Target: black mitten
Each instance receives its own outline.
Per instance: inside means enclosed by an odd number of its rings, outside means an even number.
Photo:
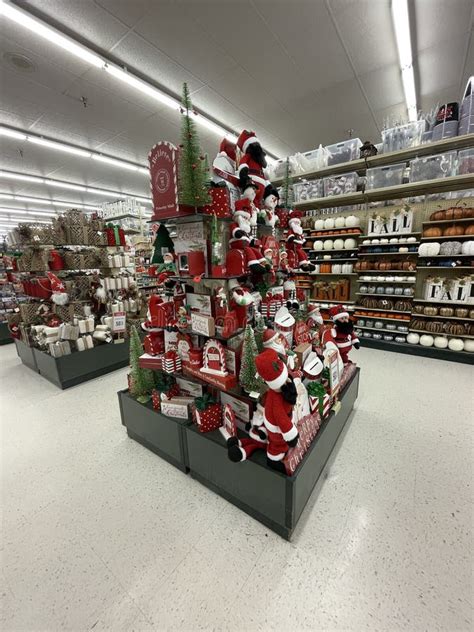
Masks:
[[[290,441],[287,441],[287,444],[291,447],[295,447],[297,444],[299,439],[299,435],[298,434],[295,438]]]

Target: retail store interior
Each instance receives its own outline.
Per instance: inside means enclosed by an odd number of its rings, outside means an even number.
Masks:
[[[0,624],[4,632],[171,631],[466,632],[472,630],[473,559],[474,159],[474,0],[0,0],[0,317],[2,568]]]

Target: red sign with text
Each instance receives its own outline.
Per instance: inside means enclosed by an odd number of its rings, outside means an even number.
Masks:
[[[172,144],[164,141],[156,144],[151,150],[148,157],[150,168],[150,172],[151,188],[154,214],[151,220],[156,220],[175,217],[180,214],[178,199],[178,149]]]

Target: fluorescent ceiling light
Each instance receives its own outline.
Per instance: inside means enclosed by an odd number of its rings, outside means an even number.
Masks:
[[[28,210],[0,207],[0,212],[8,214],[28,215],[57,217],[58,211],[54,212],[47,211],[41,210],[30,209]]]
[[[0,178],[4,178],[17,180],[36,183],[40,184],[44,184],[46,182],[43,178],[35,176],[31,176],[17,173],[12,173],[7,175],[2,171],[0,171]]]
[[[91,152],[81,149],[62,143],[48,140],[40,137],[32,136],[28,135],[27,140],[32,143],[41,145],[50,148],[88,158],[92,157],[91,156]]]
[[[2,14],[28,29],[86,62],[103,70],[118,80],[125,83],[135,90],[150,97],[174,110],[179,112],[181,107],[180,100],[171,96],[147,82],[137,77],[76,41],[60,32],[43,21],[5,0],[0,0],[0,10]],[[193,116],[198,123],[220,136],[225,136],[236,143],[237,136],[232,132],[209,119],[203,114]]]
[[[406,104],[410,121],[417,121],[417,102],[413,63],[408,4],[408,0],[392,0],[391,8],[399,59]]]
[[[139,167],[130,163],[126,163],[120,160],[98,154],[93,154],[92,157],[94,159],[114,166],[119,167],[125,168],[132,171],[138,171]]]
[[[27,135],[25,133],[3,127],[0,127],[0,136],[4,136],[13,138],[21,140],[25,140],[27,139]]]
[[[66,208],[79,208],[96,211],[101,209],[97,206],[89,205],[76,202],[64,202],[34,197],[0,193],[0,199],[12,200],[29,204],[36,204],[50,206],[56,206]]]
[[[67,184],[66,185],[60,182],[54,181],[56,180],[47,179],[43,182],[47,185],[56,187],[61,188],[65,188],[69,190],[85,192],[87,191],[87,188],[83,186],[79,185]]]

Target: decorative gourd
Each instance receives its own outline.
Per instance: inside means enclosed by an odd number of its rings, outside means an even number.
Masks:
[[[474,224],[469,224],[465,229],[464,234],[467,235],[474,235]]]
[[[355,239],[351,238],[349,238],[344,240],[344,247],[346,250],[349,249],[354,249],[357,247],[357,243]]]
[[[462,243],[462,254],[473,256],[474,256],[474,240],[468,240]]]
[[[398,311],[411,311],[411,303],[410,301],[402,300],[397,300],[393,308],[394,309]]]
[[[463,218],[474,218],[474,208],[470,207],[468,207],[463,209]]]
[[[362,245],[370,245],[371,243],[372,242],[368,239],[364,239],[366,240],[363,240]]]
[[[420,341],[420,335],[416,333],[412,332],[407,335],[407,342],[410,344],[418,344]]]
[[[345,218],[340,216],[335,218],[335,228],[344,228],[346,224],[345,223]]]
[[[328,240],[324,240],[323,245],[324,250],[332,250],[334,246],[334,243],[332,239],[326,239]]]
[[[429,227],[424,229],[423,233],[423,237],[430,237],[428,238],[437,237],[441,237],[442,235],[442,229],[438,227]]]
[[[463,218],[463,214],[464,208],[462,207],[454,207],[453,210],[453,219],[459,219]]]
[[[440,251],[440,242],[427,242],[420,244],[418,250],[419,256],[426,257],[437,256]]]
[[[440,250],[440,254],[444,255],[453,256],[461,253],[462,249],[462,243],[458,241],[446,241],[441,244]]]
[[[454,314],[454,309],[450,307],[441,307],[439,310],[439,314],[444,317],[452,317]]]
[[[458,336],[464,335],[466,333],[466,329],[464,325],[463,324],[455,323],[447,323],[445,327],[445,332],[451,335]]]
[[[409,237],[408,237],[406,241],[408,243],[415,243],[417,240],[417,238],[413,236]]]
[[[456,308],[455,311],[455,316],[459,318],[467,318],[469,313],[469,310],[465,308]]]
[[[398,252],[403,253],[409,252],[409,251],[408,247],[404,246],[400,246],[398,250]]]
[[[453,350],[454,351],[463,351],[464,347],[464,341],[460,338],[451,338],[449,341],[448,345],[449,349]]]
[[[415,262],[411,261],[404,261],[402,265],[402,269],[405,270],[412,271],[416,269],[416,265]]]
[[[316,230],[320,230],[324,229],[324,227],[325,221],[322,219],[316,219],[314,223],[314,229]]]
[[[337,239],[335,240],[334,241],[334,249],[341,250],[344,248],[344,240],[342,239]]]
[[[434,338],[430,335],[425,334],[421,336],[419,341],[420,345],[427,347],[429,347],[433,346],[434,342]]]
[[[467,340],[464,340],[464,351],[472,353],[474,352],[474,340],[469,339],[465,339]]]
[[[354,215],[350,215],[345,218],[345,226],[349,228],[359,227],[360,225],[360,218]]]
[[[319,240],[320,241],[315,241],[313,245],[313,249],[317,251],[322,251],[323,249],[323,241]]]
[[[389,242],[388,238],[381,238],[380,240],[380,244],[388,244]]]
[[[458,225],[454,225],[444,229],[443,235],[446,236],[456,236],[463,235],[464,233],[464,229],[462,226]]]
[[[335,227],[335,222],[334,218],[330,217],[324,220],[324,228],[327,229],[331,229]]]
[[[422,305],[415,305],[413,308],[413,312],[416,313],[420,314],[424,313],[424,309]]]
[[[442,336],[436,336],[434,340],[434,346],[437,348],[444,349],[448,347],[448,340],[446,337]]]
[[[429,218],[430,221],[441,221],[445,219],[445,211],[441,210],[439,211],[437,211],[431,214]]]

